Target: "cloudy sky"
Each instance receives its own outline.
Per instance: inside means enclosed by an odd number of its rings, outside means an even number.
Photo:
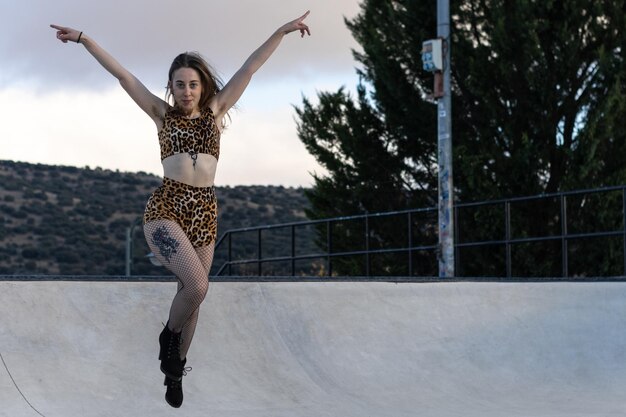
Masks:
[[[280,47],[255,76],[232,115],[232,125],[224,134],[216,185],[264,185],[311,186],[311,172],[325,173],[297,138],[294,105],[300,106],[304,95],[314,101],[319,91],[334,91],[343,85],[352,92],[357,82],[352,50],[359,48],[344,25],[344,17],[353,18],[359,11],[359,0],[110,0],[106,1],[80,0],[0,0],[0,21],[4,33],[0,40],[0,109],[3,125],[0,137],[0,159],[59,165],[86,166],[133,172],[143,171],[162,175],[156,129],[152,121],[130,99],[115,80],[79,45],[59,42],[49,24],[53,23],[76,28],[87,33],[138,77],[156,95],[164,97],[167,71],[174,56],[183,51],[199,51],[226,82],[251,53],[279,26],[311,9],[307,20],[313,36],[302,39],[297,32],[285,37]]]

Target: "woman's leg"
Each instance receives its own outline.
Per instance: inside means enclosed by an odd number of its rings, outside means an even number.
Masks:
[[[199,306],[192,314],[184,326],[182,332],[182,343],[180,348],[181,354],[181,359],[185,359],[193,338],[199,314]],[[208,279],[214,255],[214,243],[212,243],[208,246],[196,248],[196,252],[205,269],[205,275]],[[181,284],[179,282],[179,290]]]
[[[170,220],[154,220],[144,224],[144,231],[147,243],[157,259],[170,271],[176,276],[179,282],[179,289],[173,300],[170,311],[168,326],[171,331],[178,333],[182,331],[184,326],[196,311],[204,299],[208,289],[208,274],[205,264],[205,260],[201,259],[182,229],[178,224]]]

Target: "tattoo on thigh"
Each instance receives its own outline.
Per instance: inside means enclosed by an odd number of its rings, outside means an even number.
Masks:
[[[164,226],[161,226],[154,231],[152,235],[152,243],[158,247],[161,255],[169,262],[171,257],[174,253],[177,253],[177,249],[180,244],[177,240],[172,237]]]

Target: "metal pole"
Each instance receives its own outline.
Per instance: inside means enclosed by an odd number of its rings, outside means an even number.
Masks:
[[[512,278],[512,258],[511,235],[511,208],[510,201],[505,202],[505,235],[506,267],[506,274],[507,278]]]
[[[626,188],[622,188],[622,208],[623,226],[622,224],[624,234],[623,239],[623,274],[625,274],[626,276]]]
[[[408,235],[408,273],[409,277],[413,277],[413,261],[412,259],[413,253],[412,249],[413,245],[412,218],[412,212],[407,212],[408,222],[408,231],[407,229]]]
[[[332,249],[332,223],[333,222],[329,221],[325,224],[327,224],[327,275],[328,277],[332,277],[332,261],[331,257]]]
[[[295,258],[296,254],[295,235],[295,225],[292,225],[291,228],[291,277],[295,276]]]
[[[130,278],[131,274],[131,266],[132,244],[132,226],[126,229],[126,244],[125,267],[125,276]]]
[[[567,222],[567,199],[565,195],[560,195],[561,223],[561,231],[562,237],[561,241],[562,257],[562,277],[569,277],[568,260],[568,241],[567,237],[568,233]]]
[[[366,250],[365,259],[365,272],[366,270],[365,274],[368,278],[370,275],[370,268],[371,262],[370,255],[369,234],[370,236],[369,225],[369,216],[368,214],[365,218],[365,252]]]
[[[262,276],[262,229],[259,229],[258,232],[258,276]]]
[[[228,235],[228,275],[232,277],[232,233],[227,231]]]
[[[444,96],[438,100],[438,184],[439,232],[439,277],[451,277],[455,276],[454,265],[454,233],[453,196],[451,113],[450,59],[450,21],[449,0],[437,0],[437,36],[443,39],[443,74]]]
[[[142,217],[137,217],[131,225],[131,226],[126,229],[126,257],[125,262],[126,266],[125,271],[127,277],[130,277],[132,273],[133,253],[133,246],[134,228],[142,222]]]

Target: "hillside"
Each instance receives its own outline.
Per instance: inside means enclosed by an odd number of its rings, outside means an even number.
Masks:
[[[125,269],[126,230],[142,215],[148,197],[161,181],[159,177],[144,173],[126,173],[108,170],[0,161],[0,274],[124,275]],[[238,186],[234,187],[215,187],[219,205],[219,236],[229,229],[306,220],[304,210],[308,203],[303,189],[288,188],[277,186]],[[133,239],[133,275],[164,275],[166,271],[149,263],[145,256],[149,251],[144,241],[142,227],[136,227]],[[256,236],[242,236],[236,243],[237,256],[248,256],[255,253]],[[286,245],[284,239],[278,238],[270,242],[264,242],[263,255],[268,257],[277,252],[285,253],[278,247]],[[227,254],[217,251],[215,265],[222,263]],[[305,237],[305,246],[311,246],[312,239]]]

